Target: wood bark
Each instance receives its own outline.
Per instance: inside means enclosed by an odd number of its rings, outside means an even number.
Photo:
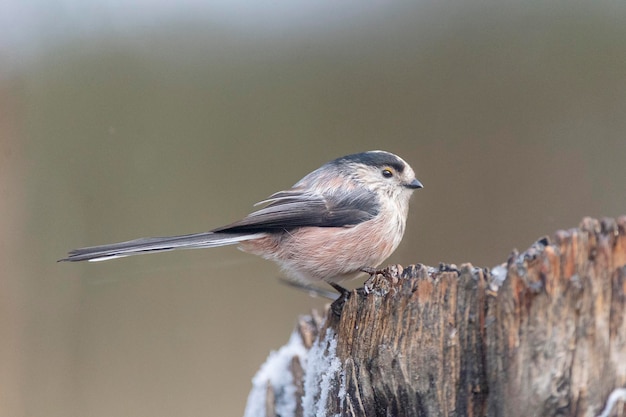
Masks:
[[[384,275],[375,276],[364,288],[353,291],[343,304],[327,311],[325,317],[303,317],[298,329],[306,347],[321,346],[339,359],[340,367],[325,387],[330,392],[313,394],[321,402],[326,416],[594,416],[600,414],[611,392],[626,385],[626,217],[599,221],[587,218],[575,229],[557,232],[552,238],[542,238],[522,254],[515,252],[497,269],[487,269],[465,264],[459,267],[443,264],[435,268],[420,265],[388,267]],[[294,358],[293,372],[298,406],[295,412],[297,416],[321,414],[305,407],[313,402],[300,400],[306,393],[304,358]],[[620,402],[609,415],[626,415],[624,404]]]

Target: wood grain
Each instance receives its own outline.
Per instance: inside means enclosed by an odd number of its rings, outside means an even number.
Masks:
[[[345,303],[327,311],[325,317],[302,317],[298,329],[306,347],[336,346],[332,353],[340,360],[341,369],[319,398],[327,415],[350,416],[593,416],[599,414],[612,390],[626,385],[626,216],[615,220],[584,219],[578,228],[558,232],[551,238],[542,238],[523,253],[513,252],[501,268],[506,277],[492,275],[491,270],[466,264],[459,267],[443,264],[435,268],[417,264],[404,268],[396,264],[351,293]],[[307,394],[301,381],[307,373],[306,358],[300,358],[292,365],[298,399]],[[298,407],[295,416],[314,415],[313,411]],[[626,410],[621,403],[612,415],[624,415]]]

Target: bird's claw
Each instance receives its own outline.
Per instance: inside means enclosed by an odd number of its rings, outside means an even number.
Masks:
[[[394,277],[389,267],[381,269],[370,267],[364,267],[359,270],[370,275],[370,277],[365,281],[363,289],[365,294],[369,294],[374,290],[375,280],[378,275],[382,275],[388,282],[392,282]]]
[[[350,291],[338,284],[333,282],[328,282],[332,287],[339,292],[339,296],[331,305],[331,310],[336,316],[340,317],[344,304],[348,300],[351,293]]]

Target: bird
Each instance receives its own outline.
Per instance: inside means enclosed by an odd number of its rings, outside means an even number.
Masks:
[[[405,231],[410,198],[414,191],[423,187],[409,164],[393,153],[376,150],[342,156],[323,165],[305,176],[290,189],[276,192],[254,206],[262,206],[239,221],[205,232],[175,236],[142,238],[118,243],[74,249],[58,262],[100,261],[136,255],[184,249],[207,248],[237,244],[241,250],[278,263],[289,282],[306,285],[326,282],[342,293],[341,282],[374,270],[395,251],[402,239]]]

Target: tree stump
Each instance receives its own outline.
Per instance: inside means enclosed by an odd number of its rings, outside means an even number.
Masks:
[[[466,263],[458,267],[443,264],[436,268],[414,265],[408,267],[392,266],[361,288],[352,292],[344,304],[319,314],[302,317],[289,343],[271,356],[255,378],[245,416],[595,416],[602,412],[611,393],[616,393],[605,415],[626,415],[625,403],[618,401],[626,384],[626,217],[598,221],[586,217],[577,229],[557,232],[552,239],[542,238],[524,253],[513,252],[506,263],[492,269],[478,268]]]

